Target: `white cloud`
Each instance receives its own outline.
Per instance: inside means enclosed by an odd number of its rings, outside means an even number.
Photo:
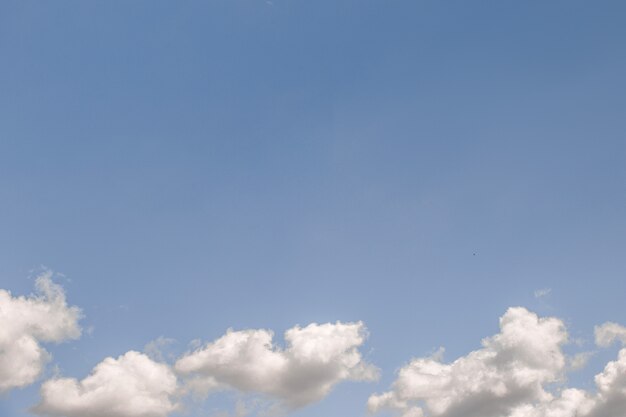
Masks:
[[[626,405],[626,348],[619,351],[618,359],[607,364],[602,372],[595,376],[596,391],[592,393],[578,389],[565,389],[557,396],[545,402],[531,406],[527,405],[518,409],[516,413],[511,414],[511,417],[620,417],[625,415]]]
[[[626,327],[620,325],[616,323],[611,322],[607,322],[600,326],[596,326],[595,331],[595,341],[598,346],[603,347],[608,347],[618,339],[622,344],[626,344]]]
[[[80,381],[72,378],[59,378],[46,381],[41,388],[41,402],[33,409],[35,413],[53,416],[76,417],[164,417],[176,410],[178,406],[174,399],[177,389],[177,378],[168,365],[151,360],[147,355],[132,350],[116,359],[108,357],[97,365],[89,376]]]
[[[557,389],[554,393],[547,388],[552,382],[565,382],[565,372],[583,366],[590,354],[584,353],[568,358],[562,353],[562,347],[569,339],[562,320],[554,318],[540,318],[535,314],[523,308],[510,308],[500,320],[500,333],[482,341],[483,347],[446,365],[435,357],[415,359],[400,370],[391,390],[385,393],[371,396],[368,403],[370,411],[375,412],[384,409],[391,409],[403,417],[616,417],[625,415],[626,405],[626,348],[621,349],[617,360],[609,362],[603,371],[595,376],[596,392],[569,388]],[[626,328],[614,323],[607,323],[596,328],[596,343],[601,346],[607,346],[616,340],[626,343]]]
[[[175,368],[178,373],[187,377],[192,389],[209,390],[228,388],[248,393],[261,394],[277,400],[281,407],[296,408],[318,401],[327,395],[336,383],[346,380],[375,380],[378,375],[377,369],[363,361],[358,348],[365,342],[366,330],[362,323],[338,323],[311,324],[303,328],[294,326],[285,333],[287,348],[281,349],[273,344],[273,332],[261,329],[257,330],[229,331],[219,339],[185,355],[176,362]]]
[[[443,363],[437,358],[423,358],[415,359],[401,369],[391,391],[370,397],[368,405],[372,413],[385,408],[398,410],[403,416],[415,416],[426,415],[452,417],[501,417],[510,415],[515,408],[523,404],[543,401],[551,395],[542,388],[544,384],[554,382],[561,378],[566,364],[565,356],[560,347],[567,342],[567,335],[563,322],[554,318],[540,318],[535,314],[523,308],[510,308],[500,320],[500,333],[482,341],[483,347],[449,364]]]
[[[81,330],[78,322],[81,316],[80,308],[67,306],[64,290],[52,281],[52,272],[47,271],[36,278],[36,294],[28,296],[13,297],[9,291],[0,289],[0,392],[28,385],[37,380],[51,356],[40,344],[50,342],[58,343],[67,340],[80,338]]]

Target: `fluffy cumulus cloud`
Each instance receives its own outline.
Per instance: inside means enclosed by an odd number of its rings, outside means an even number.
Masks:
[[[566,363],[561,347],[567,340],[567,334],[562,321],[552,318],[541,318],[523,308],[510,308],[500,320],[501,333],[482,341],[483,347],[451,363],[443,363],[436,357],[416,359],[400,370],[392,391],[370,397],[368,404],[372,412],[385,408],[397,409],[404,417],[426,415],[452,417],[500,417],[510,415],[519,404],[545,401],[550,396],[543,388],[544,384],[556,381],[561,377]]]
[[[177,389],[177,378],[168,365],[156,362],[143,353],[130,351],[116,359],[109,357],[97,365],[89,376],[79,381],[72,378],[58,378],[46,381],[41,387],[41,401],[34,409],[35,413],[52,416],[77,417],[165,417],[178,408],[175,398]]]
[[[0,289],[0,392],[4,392],[14,388],[23,387],[32,383],[40,376],[46,364],[50,359],[50,355],[41,344],[51,342],[56,343],[80,337],[81,330],[78,322],[81,316],[81,311],[76,307],[68,306],[63,289],[52,281],[52,273],[48,271],[36,278],[36,295],[14,297],[9,291]]]
[[[542,318],[523,308],[510,308],[500,320],[500,332],[494,336],[483,340],[481,349],[472,352],[450,363],[444,363],[437,357],[415,359],[400,370],[396,381],[388,392],[371,396],[368,402],[370,411],[375,412],[384,409],[394,410],[403,417],[616,417],[625,415],[626,405],[626,347],[621,350],[617,360],[609,362],[603,371],[595,377],[597,389],[593,392],[570,388],[550,390],[551,383],[565,381],[565,373],[570,367],[561,347],[569,340],[563,321],[555,318]],[[605,347],[617,340],[625,343],[626,328],[614,323],[608,323],[596,328],[596,344]]]
[[[601,373],[595,376],[596,389],[594,393],[579,389],[565,389],[559,394],[540,404],[523,406],[510,416],[515,417],[621,417],[626,415],[626,348],[621,348],[617,360],[609,362]]]
[[[364,361],[358,349],[365,341],[366,331],[362,323],[311,324],[303,328],[294,326],[285,333],[286,348],[282,349],[273,344],[273,332],[265,330],[228,331],[224,336],[181,357],[175,364],[176,371],[185,377],[193,389],[207,390],[227,388],[249,393],[261,394],[277,400],[281,406],[296,408],[318,401],[327,395],[335,384],[345,380],[375,380],[378,375],[377,369]]]

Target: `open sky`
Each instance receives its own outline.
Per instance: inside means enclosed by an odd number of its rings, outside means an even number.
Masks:
[[[626,415],[626,351],[613,342],[626,340],[626,236],[626,7],[624,0],[395,0],[234,0],[168,1],[157,0],[57,1],[7,0],[0,1],[0,289],[0,415],[11,417],[208,417],[284,415],[296,417],[398,416],[411,417],[617,417]]]

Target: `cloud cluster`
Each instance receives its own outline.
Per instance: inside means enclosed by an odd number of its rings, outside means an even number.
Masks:
[[[371,413],[390,408],[403,417],[622,417],[626,408],[626,348],[621,349],[617,360],[608,363],[603,371],[595,377],[597,390],[593,393],[578,389],[568,388],[559,390],[549,389],[552,383],[564,381],[568,360],[561,349],[569,339],[563,322],[555,318],[540,318],[535,314],[523,308],[511,308],[500,318],[500,333],[482,341],[482,348],[450,363],[442,363],[439,357],[414,359],[398,372],[398,377],[390,391],[370,396],[368,404]],[[606,347],[616,340],[626,341],[626,328],[614,323],[609,323],[596,328],[596,344]]]
[[[222,336],[178,357],[166,356],[174,363],[169,365],[161,351],[172,339],[160,338],[146,346],[146,353],[130,351],[116,358],[105,358],[83,380],[58,376],[43,383],[40,391],[41,401],[31,410],[38,414],[57,417],[166,417],[181,409],[186,397],[190,394],[202,397],[219,390],[230,390],[251,395],[254,402],[285,410],[291,410],[319,401],[329,394],[335,385],[343,381],[370,381],[378,378],[378,369],[364,360],[360,349],[368,336],[363,322],[345,323],[337,322],[294,327],[284,332],[285,347],[275,345],[273,332],[265,329],[229,330]],[[567,372],[584,366],[591,353],[584,352],[568,357],[562,349],[570,339],[563,321],[553,317],[542,317],[522,307],[509,308],[500,319],[500,331],[493,336],[483,339],[480,348],[449,363],[442,361],[443,350],[432,356],[413,359],[398,371],[397,378],[389,391],[371,396],[367,402],[370,412],[389,410],[402,417],[623,417],[626,409],[626,327],[610,321],[595,328],[595,344],[602,348],[619,342],[622,346],[616,359],[609,362],[595,378],[596,389],[592,391],[566,387]],[[0,289],[0,393],[33,383],[41,374],[51,356],[41,344],[59,342],[80,337],[80,308],[68,306],[63,289],[52,281],[52,272],[45,272],[36,279],[36,294],[14,298],[10,292]],[[251,410],[240,402],[235,413],[242,416]]]
[[[483,347],[449,364],[443,363],[436,357],[415,359],[401,369],[391,392],[371,396],[367,404],[372,412],[385,408],[398,409],[405,417],[422,416],[426,410],[430,416],[499,417],[510,415],[518,405],[543,401],[550,396],[542,386],[560,379],[566,363],[561,347],[567,340],[567,334],[562,321],[552,318],[541,318],[523,308],[510,308],[500,320],[501,333],[482,341]]]
[[[67,306],[64,290],[52,281],[52,272],[47,271],[36,278],[36,294],[28,296],[13,297],[9,291],[0,289],[0,392],[26,386],[33,383],[41,374],[46,364],[50,359],[50,355],[41,344],[48,342],[58,343],[67,340],[80,338],[81,329],[78,323],[81,316],[80,308]]]
[[[176,362],[175,368],[178,373],[188,377],[195,388],[208,390],[226,387],[244,392],[262,394],[278,400],[283,405],[289,408],[297,408],[319,400],[326,396],[334,385],[344,380],[375,380],[378,375],[377,369],[364,361],[358,349],[365,341],[366,333],[363,323],[311,324],[303,328],[295,327],[285,332],[286,349],[281,349],[273,344],[273,332],[266,330],[229,331],[219,339],[185,355]]]
[[[304,328],[294,327],[285,332],[286,350],[273,345],[273,333],[268,330],[229,331],[217,340],[179,358],[173,367],[162,362],[162,356],[155,355],[151,358],[143,353],[130,351],[116,359],[107,358],[95,367],[89,376],[79,381],[73,378],[57,378],[46,381],[41,387],[41,402],[32,410],[38,414],[63,417],[164,417],[181,408],[182,397],[191,392],[206,394],[217,389],[231,389],[246,393],[263,395],[276,402],[279,407],[297,408],[319,400],[328,394],[334,385],[344,380],[371,380],[377,378],[377,369],[363,361],[358,348],[365,342],[366,330],[362,323],[311,324]],[[158,339],[154,345],[161,345],[165,339]]]

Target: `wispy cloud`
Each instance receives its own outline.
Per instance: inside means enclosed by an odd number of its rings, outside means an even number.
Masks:
[[[551,292],[552,290],[549,288],[542,288],[544,289],[539,289],[534,291],[534,297],[537,298],[542,298],[548,296]]]

